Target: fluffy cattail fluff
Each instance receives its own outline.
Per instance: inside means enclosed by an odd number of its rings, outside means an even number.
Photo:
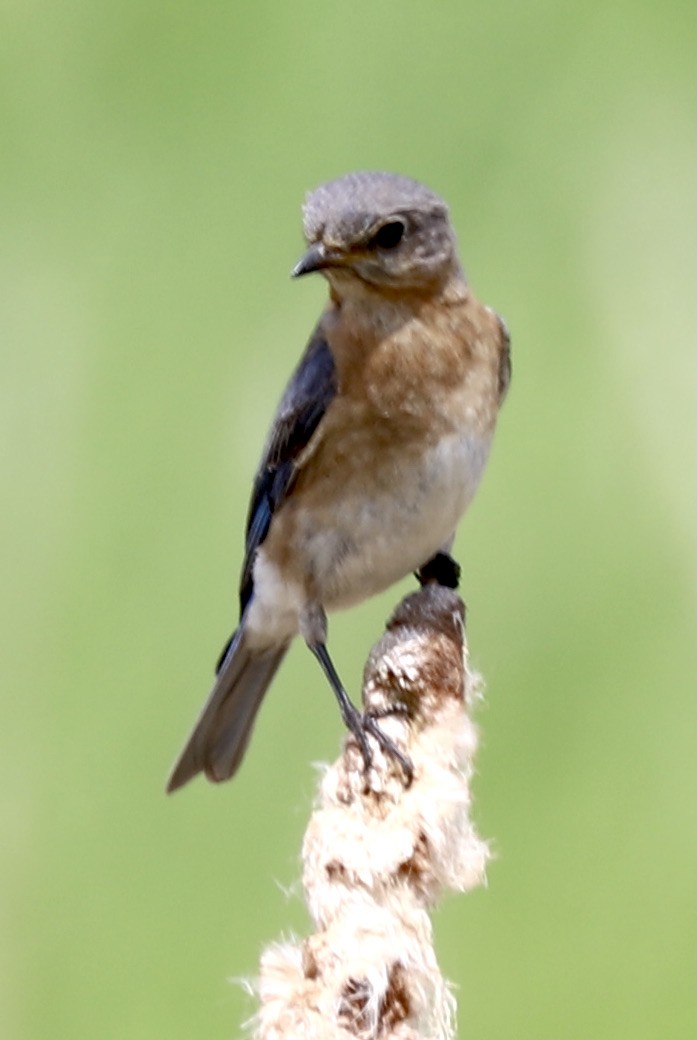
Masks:
[[[366,777],[360,752],[353,738],[348,736],[342,757],[323,774],[318,800],[303,843],[303,878],[305,897],[316,931],[302,942],[272,944],[263,954],[257,987],[260,1006],[253,1023],[255,1040],[445,1040],[455,1035],[455,1001],[435,961],[429,912],[446,890],[466,890],[483,883],[488,850],[472,825],[470,784],[477,738],[469,713],[479,693],[479,678],[469,670],[464,639],[464,606],[454,591],[429,584],[403,600],[388,622],[386,633],[371,653],[364,674],[363,698],[366,710],[378,712],[382,729],[413,762],[414,774],[411,785],[399,763],[374,746],[374,764]]]

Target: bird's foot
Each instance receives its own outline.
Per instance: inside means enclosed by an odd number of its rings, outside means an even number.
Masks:
[[[460,565],[448,553],[438,552],[433,558],[425,563],[415,574],[421,586],[432,583],[453,589],[458,589],[461,573]]]
[[[397,762],[403,772],[407,789],[411,785],[414,773],[412,762],[384,732],[378,724],[378,720],[391,715],[410,715],[408,706],[401,702],[378,708],[367,708],[362,714],[352,703],[337,674],[324,642],[308,642],[309,648],[317,658],[328,680],[338,702],[343,722],[355,738],[363,760],[366,785],[369,772],[373,763],[373,751],[370,744],[369,737],[374,739],[385,755]]]
[[[369,709],[362,713],[355,709],[344,717],[344,721],[356,740],[363,759],[365,778],[373,765],[373,752],[368,737],[372,737],[386,756],[392,758],[400,767],[404,775],[405,787],[410,787],[414,777],[414,769],[411,760],[379,726],[378,721],[390,715],[409,715],[408,706],[400,702],[389,707]]]

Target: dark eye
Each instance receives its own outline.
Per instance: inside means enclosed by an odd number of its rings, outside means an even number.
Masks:
[[[399,245],[404,235],[406,228],[402,221],[395,220],[382,225],[369,242],[370,247],[375,247],[383,249],[392,249]]]

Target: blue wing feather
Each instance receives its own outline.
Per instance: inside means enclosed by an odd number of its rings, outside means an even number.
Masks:
[[[333,358],[324,337],[316,329],[281,399],[254,481],[246,528],[245,555],[240,584],[241,616],[253,595],[253,566],[256,552],[267,536],[274,515],[289,494],[297,469],[297,459],[312,437],[336,392],[336,373]],[[238,768],[263,696],[288,648],[288,643],[260,652],[247,646],[244,625],[242,621],[218,660],[216,681],[200,716],[171,774],[167,790],[176,790],[203,769],[210,779],[218,781],[230,777]]]
[[[336,391],[336,372],[333,357],[324,337],[317,327],[281,399],[254,481],[246,525],[245,554],[240,584],[240,611],[243,612],[253,592],[253,567],[256,551],[266,538],[274,514],[285,500],[292,486],[296,470],[295,461],[311,439]]]

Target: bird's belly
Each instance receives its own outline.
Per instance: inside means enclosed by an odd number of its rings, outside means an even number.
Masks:
[[[470,434],[450,434],[416,456],[407,452],[387,460],[382,467],[372,466],[369,475],[356,467],[332,499],[331,508],[323,513],[325,522],[319,527],[311,510],[298,514],[298,553],[305,560],[304,569],[311,574],[318,597],[327,609],[341,608],[380,592],[424,563],[449,542],[478,485],[489,451],[490,439]]]

